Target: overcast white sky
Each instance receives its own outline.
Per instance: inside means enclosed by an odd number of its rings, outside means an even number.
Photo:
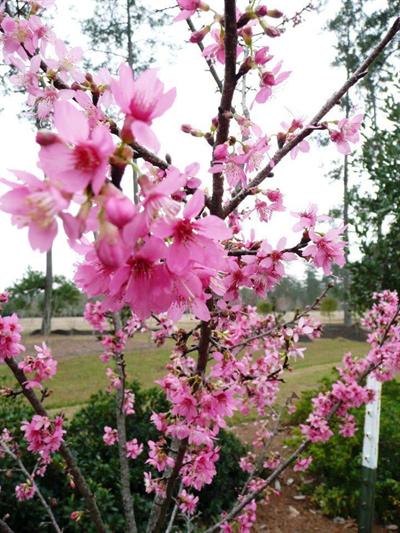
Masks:
[[[275,92],[276,96],[265,104],[254,109],[253,119],[267,132],[274,132],[282,120],[290,120],[292,116],[310,118],[344,79],[344,72],[330,66],[335,54],[333,46],[334,37],[323,30],[324,22],[332,13],[337,5],[336,0],[328,0],[327,12],[307,14],[305,22],[294,29],[290,29],[279,39],[269,40],[270,50],[277,59],[284,59],[284,70],[294,71],[288,81]],[[206,129],[212,116],[216,114],[218,100],[212,78],[206,71],[204,61],[195,45],[185,45],[174,53],[167,49],[157,50],[156,64],[160,69],[160,76],[167,86],[176,86],[178,95],[175,107],[157,122],[156,130],[162,142],[162,152],[171,154],[175,165],[182,168],[193,161],[199,161],[202,166],[202,175],[207,177],[211,150],[204,141],[195,139],[180,132],[180,124],[189,123],[196,127]],[[311,202],[319,204],[324,213],[341,202],[341,183],[330,183],[325,176],[337,154],[335,147],[319,148],[313,143],[311,154],[305,156],[300,154],[294,163],[289,158],[279,165],[274,178],[268,181],[268,188],[280,188],[285,196],[285,205],[292,211],[300,210]],[[7,169],[16,168],[35,172],[37,157],[33,130],[29,123],[19,120],[16,115],[21,110],[21,96],[4,96],[0,107],[5,108],[0,115],[0,144],[2,148],[2,156],[0,162],[0,176],[10,177]],[[0,290],[22,276],[28,265],[43,270],[45,263],[45,255],[29,250],[26,230],[18,230],[11,226],[9,217],[0,212]],[[75,43],[84,45],[85,41],[80,32],[77,20],[90,12],[91,1],[59,0],[55,22],[61,37],[69,38]],[[78,258],[67,246],[61,230],[54,247],[54,272],[72,277],[74,263]],[[278,213],[273,223],[258,228],[259,233],[274,243],[282,236],[289,233],[294,220]],[[182,22],[165,30],[175,42],[185,43],[188,37],[186,24]],[[289,14],[301,8],[306,2],[298,0],[280,0],[277,7]],[[171,0],[154,0],[147,3],[156,9],[171,6]],[[7,189],[0,185],[0,194]],[[335,116],[341,116],[339,109]]]

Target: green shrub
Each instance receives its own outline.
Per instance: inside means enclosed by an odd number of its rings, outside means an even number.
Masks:
[[[120,496],[118,451],[116,446],[109,447],[104,445],[102,438],[104,425],[115,427],[115,400],[108,394],[101,392],[92,397],[86,406],[73,417],[67,429],[68,441],[76,456],[79,464],[91,487],[95,492],[100,507],[109,527],[117,533],[124,532],[122,508]],[[212,484],[201,492],[198,510],[201,512],[205,523],[232,505],[246,477],[239,467],[239,459],[246,451],[243,445],[231,433],[220,431],[218,444],[221,448],[218,472]],[[79,524],[72,523],[69,516],[72,511],[85,509],[83,503],[66,482],[62,462],[58,459],[53,463],[44,479],[38,480],[42,491],[53,504],[54,513],[65,533],[94,532],[89,520],[84,515]],[[15,484],[23,480],[18,473],[14,473],[11,478],[1,479],[0,516],[10,513],[9,525],[18,533],[47,532],[53,531],[44,521],[44,512],[36,500],[21,503],[17,503],[14,493]],[[136,395],[135,414],[127,418],[127,429],[128,439],[136,438],[143,443],[157,439],[158,432],[150,420],[153,411],[164,411],[169,408],[164,396],[158,389],[141,390],[137,383],[133,383],[130,387]],[[142,453],[135,461],[130,462],[131,485],[132,491],[135,495],[135,509],[139,530],[143,532],[153,497],[145,493],[143,478],[146,454]],[[32,417],[32,413],[19,398],[12,400],[0,399],[0,428],[7,426],[18,438],[19,442],[23,442],[19,428],[21,420]],[[33,465],[32,456],[24,451],[23,459],[28,465]],[[12,466],[7,458],[7,468]],[[3,469],[4,460],[0,462]]]
[[[313,444],[310,449],[313,459],[309,471],[314,479],[313,483],[304,486],[304,490],[312,494],[312,498],[320,506],[324,513],[330,516],[350,516],[356,518],[358,514],[361,479],[361,456],[363,436],[364,416],[364,408],[352,412],[357,419],[358,430],[353,438],[345,438],[336,434],[326,443]],[[400,383],[393,381],[383,385],[379,450],[376,491],[376,515],[378,520],[383,523],[400,523],[400,411]],[[311,408],[311,398],[315,396],[318,391],[308,391],[303,394],[296,411],[289,420],[292,424],[297,425],[305,420]],[[320,390],[326,390],[329,385],[330,380],[325,380],[324,384]]]

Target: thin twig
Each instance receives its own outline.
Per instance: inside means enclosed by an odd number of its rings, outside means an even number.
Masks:
[[[18,465],[20,470],[26,477],[30,482],[35,489],[35,491],[42,505],[49,517],[52,524],[54,528],[57,533],[62,533],[62,531],[58,525],[54,515],[49,505],[44,497],[41,492],[37,484],[32,476],[28,471],[20,458],[16,456],[4,441],[0,439],[0,446],[6,454],[14,460]]]
[[[209,70],[217,85],[219,92],[221,92],[222,94],[223,88],[223,83],[219,77],[217,72],[212,61],[204,56],[203,54],[204,50],[204,46],[202,42],[201,41],[197,43],[197,44],[202,53],[203,56],[209,68]],[[190,17],[186,21],[189,27],[193,34],[196,30],[196,29]]]

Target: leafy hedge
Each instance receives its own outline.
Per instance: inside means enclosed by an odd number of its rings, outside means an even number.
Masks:
[[[313,478],[313,483],[304,485],[304,491],[311,493],[314,501],[320,506],[324,513],[330,516],[357,517],[359,509],[359,501],[361,482],[361,456],[363,436],[364,416],[365,409],[361,409],[352,411],[357,420],[358,430],[354,437],[346,439],[337,434],[325,443],[313,444],[310,449],[313,459],[309,472]],[[393,381],[383,385],[380,431],[379,455],[376,490],[376,519],[383,523],[400,524],[400,382]],[[297,425],[305,420],[311,410],[311,398],[315,396],[318,391],[308,391],[303,394],[296,412],[291,416],[290,423]],[[330,380],[325,380],[320,390],[324,392],[330,384]]]
[[[100,509],[112,531],[119,533],[124,531],[118,476],[118,451],[116,446],[106,447],[102,440],[104,425],[115,427],[115,401],[110,395],[100,392],[92,397],[86,406],[73,417],[67,428],[68,440],[84,473],[96,495]],[[221,448],[218,472],[212,484],[201,492],[199,508],[205,523],[232,505],[245,479],[245,475],[239,467],[239,459],[246,451],[243,445],[230,433],[221,431],[218,444]],[[8,524],[19,533],[50,533],[52,529],[43,510],[36,500],[19,503],[15,497],[14,486],[24,480],[20,473],[12,470],[12,464],[8,458],[0,459],[0,469],[6,469],[6,474],[0,471],[0,517],[10,514]],[[39,480],[39,485],[43,493],[51,503],[55,515],[65,533],[94,532],[89,520],[84,516],[77,525],[69,519],[70,512],[85,509],[82,501],[68,485],[63,470],[63,462],[57,457],[45,477]],[[135,414],[127,418],[127,431],[129,440],[136,437],[142,443],[157,439],[157,430],[149,420],[153,411],[167,410],[167,403],[162,393],[156,389],[141,390],[136,382],[129,386],[136,395]],[[30,418],[33,414],[21,399],[8,400],[0,397],[0,429],[7,426],[22,445],[24,462],[33,467],[33,457],[25,451],[22,435],[19,427],[21,420]],[[143,479],[145,452],[134,461],[130,462],[131,485],[135,498],[135,507],[139,531],[144,531],[147,517],[153,498],[145,493]]]

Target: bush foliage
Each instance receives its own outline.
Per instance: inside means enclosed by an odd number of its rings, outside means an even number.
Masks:
[[[313,444],[310,449],[313,459],[309,472],[313,478],[313,483],[304,486],[304,490],[312,494],[312,498],[320,506],[324,513],[330,516],[357,517],[359,510],[359,502],[361,483],[361,456],[363,437],[364,415],[364,408],[353,412],[357,420],[358,430],[353,438],[344,438],[336,434],[326,443]],[[383,523],[400,524],[400,424],[400,382],[393,381],[384,384],[383,389],[380,428],[379,455],[377,475],[375,512],[377,520]],[[304,392],[295,412],[290,419],[291,423],[298,424],[305,420],[311,409],[311,398],[316,396],[316,391]],[[330,380],[325,380],[321,390],[325,391],[330,384]]]
[[[109,526],[116,533],[123,533],[123,515],[117,471],[119,467],[117,446],[108,447],[104,445],[102,438],[104,425],[115,427],[115,398],[101,391],[92,397],[86,406],[73,417],[67,427],[68,441],[78,459],[79,464],[93,489]],[[202,491],[198,510],[206,524],[234,502],[246,477],[237,463],[246,450],[232,433],[221,431],[219,441],[221,459],[218,465],[218,472],[212,484]],[[36,500],[19,503],[16,499],[14,489],[16,484],[25,480],[8,458],[3,458],[1,462],[0,487],[0,517],[11,515],[7,522],[17,533],[45,533],[53,531],[42,508]],[[78,524],[69,519],[70,512],[84,510],[83,503],[68,484],[63,468],[63,463],[57,457],[45,477],[38,482],[42,492],[50,503],[57,520],[65,533],[85,532],[92,533],[94,529],[84,515]],[[142,443],[157,439],[157,431],[150,419],[152,412],[167,410],[167,403],[162,393],[157,389],[141,390],[136,382],[129,386],[136,396],[135,414],[127,418],[128,439],[136,438]],[[31,469],[34,465],[34,456],[26,452],[20,426],[22,420],[30,419],[33,413],[18,396],[13,399],[0,398],[0,427],[7,427],[21,445],[23,462]],[[147,517],[153,498],[145,493],[143,480],[145,452],[134,461],[130,461],[131,485],[135,498],[135,508],[139,531],[144,531]]]

